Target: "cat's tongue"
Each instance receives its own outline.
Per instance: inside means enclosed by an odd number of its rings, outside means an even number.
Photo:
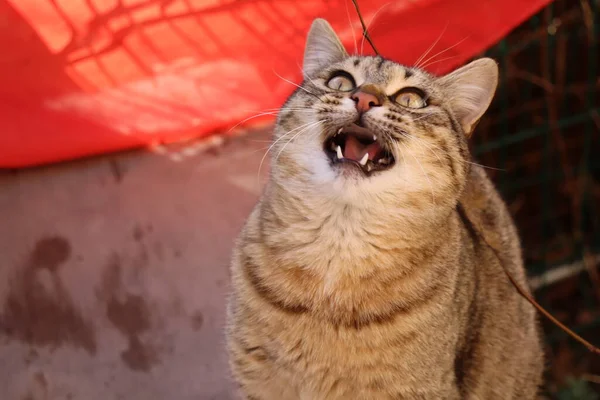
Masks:
[[[378,154],[382,149],[378,143],[376,142],[366,145],[362,143],[353,136],[349,135],[346,139],[345,145],[343,153],[344,158],[351,159],[355,161],[360,162],[366,153],[368,153],[368,159],[373,160]]]

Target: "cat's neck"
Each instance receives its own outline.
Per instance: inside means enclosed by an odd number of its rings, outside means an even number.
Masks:
[[[249,232],[253,244],[245,251],[254,258],[252,263],[258,270],[253,273],[263,278],[262,285],[272,293],[281,293],[285,298],[285,304],[297,305],[296,309],[315,310],[324,318],[348,324],[391,315],[403,305],[416,301],[441,279],[451,281],[456,275],[456,268],[448,268],[448,264],[458,266],[459,254],[457,218],[450,212],[445,221],[440,220],[408,224],[401,211],[379,206],[364,207],[336,202],[325,196],[296,196],[272,185],[267,191],[250,222]]]
[[[352,265],[366,273],[373,273],[374,269],[401,264],[405,261],[411,263],[412,253],[437,247],[443,238],[440,234],[446,230],[450,212],[444,215],[424,214],[416,214],[378,199],[371,199],[361,202],[348,202],[343,199],[316,191],[305,190],[300,193],[292,193],[288,188],[273,183],[268,187],[261,209],[263,237],[267,242],[273,244],[272,248],[281,253],[278,258],[313,269],[316,273],[331,274],[332,265]]]

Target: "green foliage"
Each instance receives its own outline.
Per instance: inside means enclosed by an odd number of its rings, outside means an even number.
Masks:
[[[589,382],[582,379],[568,378],[566,385],[561,388],[557,394],[557,400],[600,400],[600,396],[594,391]]]

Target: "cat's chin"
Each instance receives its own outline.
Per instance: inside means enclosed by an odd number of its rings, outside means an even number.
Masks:
[[[339,128],[324,141],[324,151],[330,160],[332,167],[353,175],[359,173],[365,176],[391,169],[395,163],[395,159],[387,144],[373,132],[366,128],[353,123]]]

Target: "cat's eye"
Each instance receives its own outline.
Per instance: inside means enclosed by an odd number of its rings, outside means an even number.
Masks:
[[[424,93],[416,88],[405,88],[398,92],[394,97],[394,101],[398,104],[404,107],[409,108],[418,109],[423,108],[427,106]]]
[[[337,71],[332,74],[330,79],[328,80],[326,84],[329,88],[340,91],[352,91],[355,87],[355,83],[353,77],[348,73],[344,71]]]

